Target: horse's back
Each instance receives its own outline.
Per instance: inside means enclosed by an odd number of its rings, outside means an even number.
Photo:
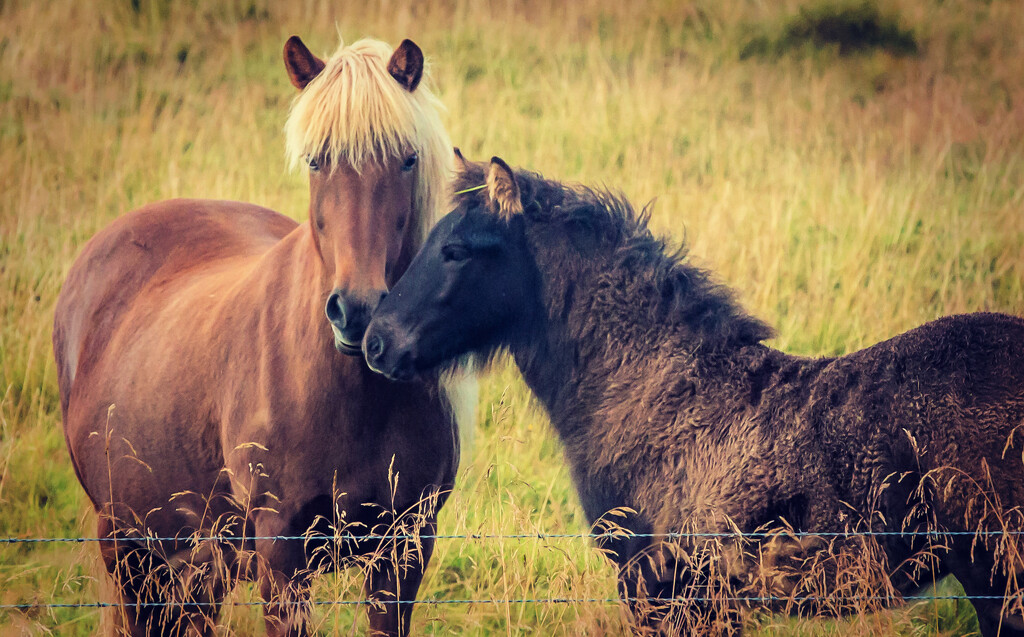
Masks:
[[[926,396],[937,392],[969,402],[999,401],[1016,397],[1024,398],[1024,318],[1000,313],[979,312],[942,317],[856,352],[831,360],[815,381],[815,392],[822,395],[829,393],[835,395],[825,402],[842,404],[847,393],[861,391],[889,393],[895,401],[901,392],[912,390]]]
[[[903,378],[911,378],[919,385],[941,391],[962,405],[980,409],[1006,402],[1016,403],[1024,402],[1024,318],[1001,313],[979,312],[944,317],[925,324],[867,350],[891,351],[902,364],[897,366]]]
[[[99,356],[119,323],[154,279],[170,279],[225,259],[260,255],[295,228],[296,222],[266,208],[239,202],[189,199],[176,199],[148,205],[118,219],[90,239],[70,270],[58,299],[55,316],[53,339],[63,411],[66,417],[71,386],[80,372]]]
[[[1019,447],[1019,429],[1024,423],[1024,318],[996,313],[973,313],[942,318],[907,333],[907,360],[903,375],[909,381],[901,394],[922,427],[914,432],[927,455],[934,455],[936,467],[955,457],[969,473],[986,465],[993,471],[995,481],[1005,483],[1002,488],[1014,491],[1013,505],[1024,505],[1024,473],[1019,453],[1007,453],[1014,446]]]
[[[1024,422],[1024,318],[999,313],[975,313],[942,317],[867,348],[832,361],[815,380],[810,402],[820,412],[814,417],[829,439],[827,458],[848,458],[847,468],[855,472],[843,479],[844,484],[856,479],[864,490],[887,476],[918,471],[939,471],[949,468],[980,480],[990,480],[1006,504],[1024,506],[1024,473],[1019,454],[1007,453],[1018,429]],[[899,509],[905,508],[907,494],[890,488],[888,497],[899,500]]]
[[[155,373],[145,361],[136,360],[118,351],[119,327],[137,322],[159,302],[154,291],[164,282],[172,284],[201,277],[203,271],[218,271],[224,264],[254,262],[296,227],[296,222],[268,209],[240,202],[182,199],[151,204],[117,219],[90,239],[71,268],[58,298],[54,321],[53,344],[57,366],[64,432],[76,474],[97,507],[109,498],[97,476],[103,445],[94,450],[90,432],[103,430],[101,405],[120,403],[133,396],[139,379]],[[210,480],[194,467],[195,478],[205,490]],[[146,436],[140,439],[160,445],[159,436]],[[169,351],[159,356],[174,356]]]

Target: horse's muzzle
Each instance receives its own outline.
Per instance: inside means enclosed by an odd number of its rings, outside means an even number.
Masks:
[[[336,289],[330,294],[325,307],[325,313],[334,333],[335,348],[340,352],[354,357],[362,354],[362,344],[363,336],[370,319],[371,308],[366,298]],[[380,294],[370,294],[370,298],[378,299]]]
[[[412,379],[415,375],[412,352],[409,348],[399,346],[394,337],[386,327],[377,322],[373,322],[365,333],[363,344],[363,351],[368,366],[374,371],[383,375],[391,380],[400,381],[407,381]]]

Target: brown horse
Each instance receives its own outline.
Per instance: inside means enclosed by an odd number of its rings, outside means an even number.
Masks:
[[[514,172],[496,157],[489,166],[464,163],[454,210],[439,222],[402,278],[376,309],[363,340],[369,365],[394,378],[411,379],[470,351],[484,356],[506,347],[559,433],[585,513],[593,523],[614,508],[628,516],[617,519],[630,531],[603,544],[620,569],[620,590],[641,624],[665,634],[718,634],[738,631],[742,602],[806,614],[872,610],[951,571],[972,598],[984,637],[1024,635],[1021,576],[1024,560],[1016,531],[1024,530],[1024,470],[1019,429],[1024,425],[1024,319],[1001,314],[981,313],[942,318],[861,351],[830,359],[789,356],[761,343],[773,333],[766,324],[745,312],[725,289],[650,233],[645,220],[621,197]],[[774,528],[784,533],[768,540],[739,543],[733,532],[758,533]],[[846,535],[866,530],[886,535]]]
[[[119,219],[90,240],[70,271],[58,301],[53,336],[66,440],[78,478],[98,512],[102,558],[119,591],[118,631],[130,634],[212,634],[220,602],[236,578],[258,578],[269,635],[306,634],[309,576],[382,549],[379,538],[365,539],[410,519],[428,534],[455,476],[459,454],[455,404],[437,377],[399,386],[368,370],[358,353],[370,309],[406,268],[436,214],[450,167],[451,147],[438,115],[439,102],[421,82],[425,65],[420,48],[406,39],[395,52],[382,42],[361,40],[322,62],[294,36],[284,45],[285,66],[298,94],[285,129],[291,163],[308,162],[311,198],[308,221],[300,224],[270,210],[235,201],[175,200],[150,205]],[[401,564],[375,562],[366,569],[365,592],[379,603],[369,612],[372,630],[386,634],[406,634],[415,597],[432,550],[431,538],[387,549],[405,557]],[[273,539],[277,536],[331,535],[342,529],[365,537],[339,544]],[[212,535],[228,539],[195,543],[196,537]]]

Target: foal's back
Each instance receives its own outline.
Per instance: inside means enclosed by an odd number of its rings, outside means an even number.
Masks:
[[[983,312],[943,317],[868,348],[838,359],[824,370],[815,388],[820,407],[842,417],[843,424],[832,431],[844,434],[833,442],[837,445],[855,443],[867,453],[873,448],[865,433],[856,441],[857,434],[867,429],[877,433],[876,446],[892,458],[892,471],[931,471],[951,467],[982,482],[979,486],[995,487],[1006,506],[1024,506],[1024,486],[1020,455],[1021,427],[1024,423],[1024,318],[1002,314]],[[902,448],[905,457],[901,463],[894,455]],[[996,484],[984,485],[990,478]]]

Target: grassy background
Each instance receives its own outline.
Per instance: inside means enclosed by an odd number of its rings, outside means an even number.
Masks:
[[[982,309],[1024,314],[1024,14],[1016,1],[908,0],[834,8],[809,0],[587,1],[375,3],[249,0],[0,1],[0,536],[93,536],[95,525],[64,449],[49,336],[53,308],[64,274],[84,241],[112,219],[147,202],[183,195],[257,202],[303,219],[308,202],[306,178],[285,170],[282,129],[293,92],[280,59],[286,36],[298,33],[317,54],[332,53],[339,37],[413,38],[429,56],[453,141],[471,158],[501,157],[557,178],[618,187],[639,204],[656,197],[654,227],[689,242],[694,258],[717,271],[752,311],[778,327],[777,347],[800,355],[846,353],[942,315]],[[487,375],[480,405],[481,422],[440,525],[442,533],[582,532],[586,529],[558,446],[513,369],[499,368]],[[613,571],[584,540],[499,541],[441,542],[421,596],[451,599],[541,597],[614,598]],[[414,620],[417,631],[476,634],[605,634],[625,631],[624,612],[617,604],[418,606]],[[0,604],[109,600],[94,545],[0,545]],[[754,619],[760,634],[962,634],[975,624],[966,603],[945,602],[843,622]],[[0,610],[0,634],[91,634],[102,621],[98,610]],[[876,35],[865,49],[850,48],[820,26],[836,15]],[[364,625],[352,608],[319,608],[322,631],[348,634]],[[317,599],[355,599],[359,584],[351,573],[321,579]],[[225,621],[239,635],[255,632],[262,624],[255,608],[226,608]],[[232,599],[253,600],[251,589],[243,587]]]

